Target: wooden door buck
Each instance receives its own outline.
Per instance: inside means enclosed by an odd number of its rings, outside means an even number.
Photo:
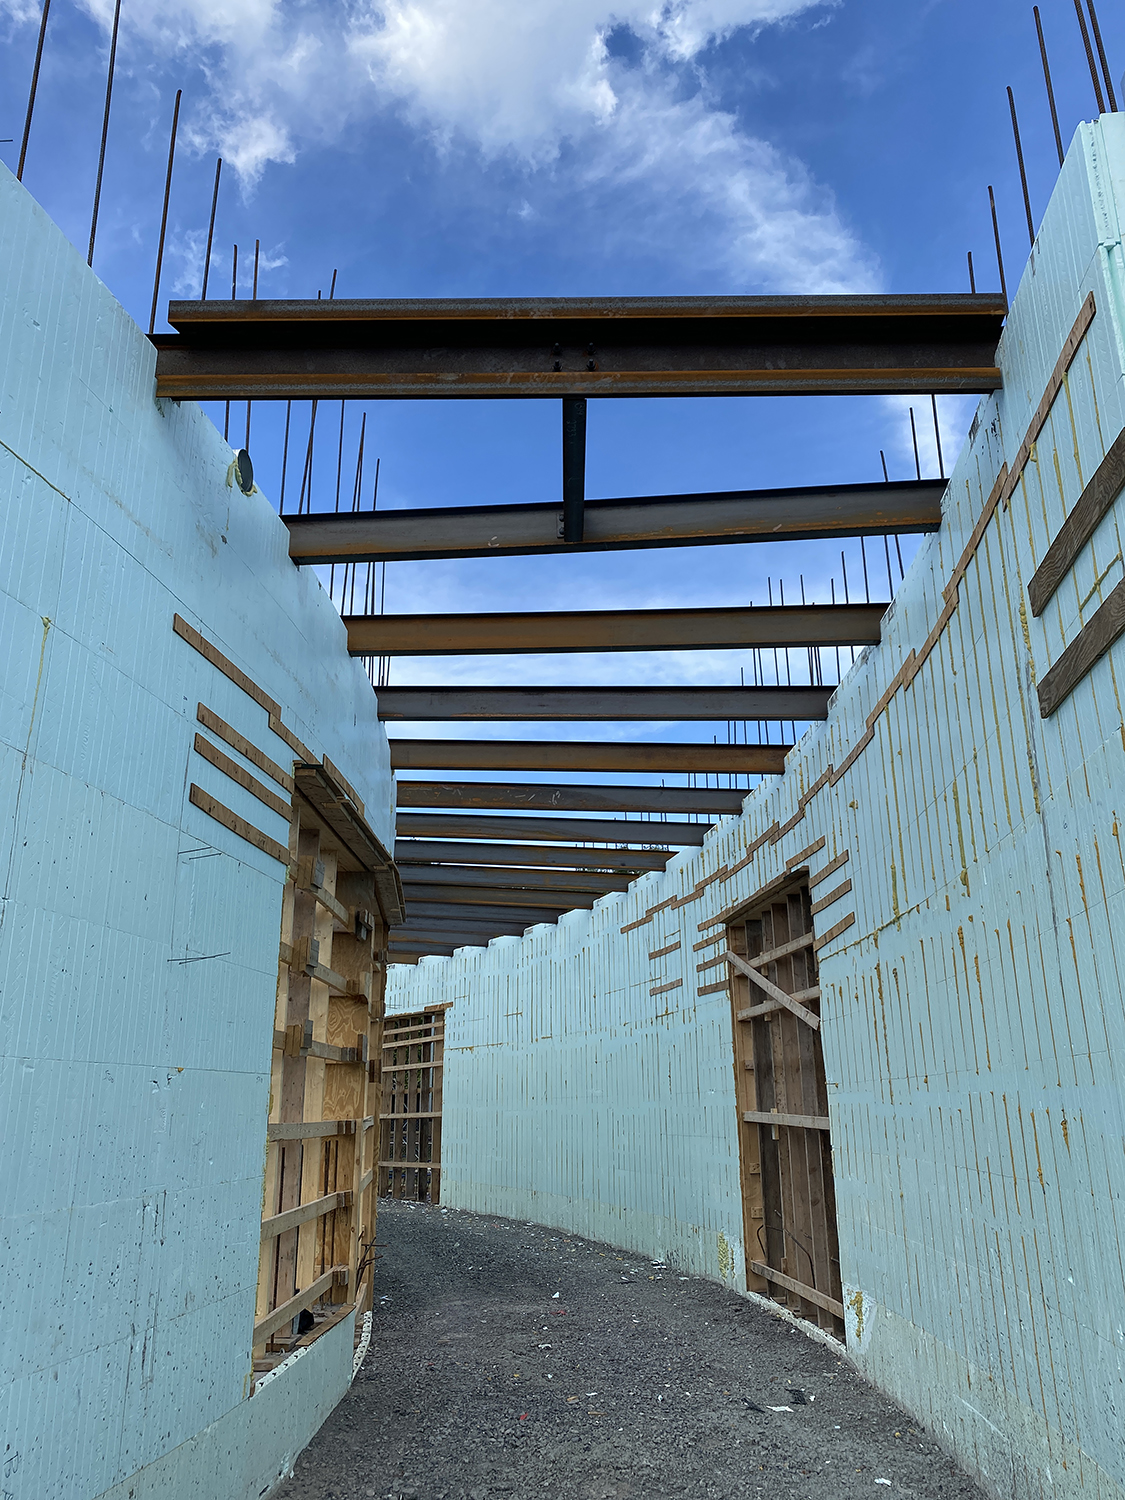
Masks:
[[[826,1083],[820,1033],[820,999],[808,871],[796,871],[759,893],[754,902],[727,925],[727,956],[730,972],[748,1285],[842,1339],[844,1326]]]

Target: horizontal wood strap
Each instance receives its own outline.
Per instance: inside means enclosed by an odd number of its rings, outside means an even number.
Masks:
[[[370,1186],[373,1180],[374,1174],[374,1168],[369,1168],[364,1174],[361,1179],[358,1192],[362,1195]]]
[[[746,977],[766,994],[775,1006],[784,1008],[815,1030],[820,1028],[820,1018],[796,1001],[789,994],[773,984],[741,958],[729,951],[724,956],[730,966]]]
[[[313,1219],[320,1218],[338,1209],[350,1207],[353,1194],[346,1192],[335,1192],[265,1219],[261,1223],[261,1238],[263,1242],[274,1238]]]
[[[282,707],[205,637],[191,626],[176,613],[173,620],[173,630],[210,663],[251,698],[270,715],[280,716]]]
[[[808,883],[811,891],[850,860],[850,851],[846,850],[815,873],[810,874]]]
[[[395,1160],[379,1161],[379,1167],[400,1170],[440,1171],[440,1162],[412,1162]]]
[[[776,1126],[783,1126],[787,1128],[830,1131],[830,1119],[826,1117],[770,1111],[745,1111],[742,1119],[747,1123]]]
[[[750,1266],[752,1272],[771,1282],[776,1284],[844,1320],[844,1308],[842,1303],[760,1262],[751,1261]]]
[[[825,846],[827,839],[823,836],[786,860],[785,865],[787,871],[794,867],[805,862],[810,856],[821,851]]]
[[[308,1287],[269,1313],[254,1325],[253,1344],[258,1346],[284,1325],[324,1296],[335,1285],[348,1285],[349,1269],[347,1265],[339,1265],[332,1268],[321,1275]]]
[[[650,996],[656,996],[683,987],[683,980],[680,978],[652,988],[649,990]]]
[[[1125,428],[1112,444],[1065,520],[1028,585],[1029,602],[1034,616],[1041,615],[1066,573],[1072,568],[1083,548],[1125,487]]]
[[[852,888],[852,882],[849,878],[811,905],[811,914],[815,916],[850,892]]]
[[[403,1064],[398,1064],[381,1067],[381,1073],[430,1072],[439,1071],[443,1068],[443,1059],[419,1061]]]
[[[729,980],[723,980],[723,981],[705,986],[702,986],[697,989],[697,995],[702,997],[716,992],[729,990]]]
[[[356,1033],[357,1045],[353,1047],[345,1047],[314,1040],[312,1036],[312,1020],[290,1024],[284,1029],[274,1029],[273,1048],[291,1057],[311,1056],[328,1062],[346,1064],[363,1063],[368,1060],[368,1037],[362,1033]]]
[[[830,928],[814,942],[814,951],[818,951],[852,926],[855,921],[855,914],[851,913],[839,921]]]
[[[717,943],[725,943],[726,939],[726,933],[718,933],[693,944],[692,952],[698,952]]]
[[[289,793],[294,791],[294,778],[249,740],[201,702],[197,706],[197,720],[214,734],[232,747]]]
[[[284,1122],[270,1123],[267,1127],[267,1141],[286,1141],[354,1134],[361,1122],[355,1119],[331,1120],[303,1122]],[[284,1031],[279,1034],[284,1037]]]
[[[441,1118],[441,1110],[425,1112],[411,1112],[395,1114],[381,1114],[380,1119],[384,1121],[397,1121],[413,1119],[428,1119]]]
[[[194,751],[226,776],[254,796],[278,816],[290,822],[292,815],[292,805],[284,800],[198,732],[194,736]]]
[[[289,852],[288,848],[239,816],[193,782],[189,788],[189,799],[192,804],[233,833],[280,863],[287,866],[289,862]]]
[[[269,714],[268,721],[269,729],[293,751],[294,755],[304,762],[315,762],[316,758],[306,745],[283,723],[278,712]]]
[[[1054,714],[1082,680],[1125,631],[1125,581],[1117,585],[1049,670],[1037,688],[1041,717],[1046,718]]]
[[[660,958],[680,949],[682,942],[678,939],[664,947],[649,952],[648,957],[650,961]]]

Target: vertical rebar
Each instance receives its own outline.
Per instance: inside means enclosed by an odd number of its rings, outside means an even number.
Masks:
[[[24,167],[36,95],[51,0],[44,0],[30,89],[16,177],[18,181],[22,181]]]
[[[997,261],[1002,294],[1007,304],[1008,298],[997,215],[992,184],[988,189]]]
[[[149,330],[150,335],[154,332],[165,239],[167,217],[170,195],[179,112],[182,93],[182,88],[176,94],[170,140],[156,267]]]
[[[252,300],[257,301],[260,248],[260,240],[256,238],[255,245],[252,287]],[[245,449],[249,451],[252,402],[248,397],[246,405]]]
[[[970,249],[967,253],[968,270],[970,285],[970,290],[971,294],[976,295],[976,290],[975,277],[972,253]]]
[[[1085,18],[1081,6],[1080,0],[1073,0],[1085,50],[1099,113],[1105,112],[1105,102],[1091,44],[1090,37]]]
[[[1101,35],[1099,22],[1093,0],[1086,0],[1097,50],[1105,80],[1107,97],[1111,111],[1116,112],[1118,108],[1110,71]]]
[[[865,545],[865,539],[861,534],[860,539],[862,566],[865,592],[865,602],[870,603],[870,593],[867,564]]]
[[[284,505],[290,426],[292,399],[286,403],[286,415],[284,433],[282,469],[280,491],[279,514],[284,514]]]
[[[931,397],[936,447],[940,478],[945,479],[944,467],[938,413],[936,402],[936,394],[931,393]]]
[[[883,536],[885,552],[885,557],[888,579],[888,597],[893,599],[894,593],[894,588],[888,536],[885,532]]]
[[[920,482],[921,477],[919,452],[915,420],[914,411],[913,407],[909,407],[909,413],[914,455],[916,466],[916,476]]]
[[[232,262],[232,281],[231,300],[237,300],[237,279],[238,247],[236,243],[233,247]],[[231,403],[229,399],[225,402],[224,433],[224,440],[229,440],[229,431]]]
[[[217,160],[206,248],[201,296],[201,300],[206,300],[217,206],[222,162],[220,156]]]
[[[889,476],[884,451],[879,449],[883,473],[885,482],[889,483]]]
[[[1049,64],[1038,6],[1034,6],[1033,11],[1037,32],[1045,83],[1052,121],[1060,168],[1064,162],[1064,149],[1059,125]]]
[[[91,223],[88,253],[88,265],[92,267],[109,122],[119,27],[121,0],[116,0],[112,26],[105,102]]]
[[[1013,92],[1009,85],[1007,91],[1016,151],[1024,200],[1030,243],[1034,246],[1035,234],[1023,153]]]

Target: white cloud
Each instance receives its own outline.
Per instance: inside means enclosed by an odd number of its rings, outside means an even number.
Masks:
[[[193,60],[203,68],[211,89],[205,102],[187,99],[181,138],[190,149],[221,152],[249,191],[269,164],[291,164],[303,148],[328,144],[385,110],[397,110],[441,153],[461,153],[466,169],[489,173],[491,163],[523,175],[514,217],[527,226],[563,214],[601,236],[601,249],[632,250],[730,289],[818,292],[875,290],[878,266],[838,215],[831,193],[799,162],[773,144],[745,133],[735,116],[718,107],[708,87],[707,49],[733,36],[827,10],[839,0],[490,0],[354,0],[346,6],[318,0],[165,0],[159,5],[125,6],[122,18],[122,48]],[[635,39],[629,63],[613,55],[609,41],[625,27]],[[80,0],[107,30],[114,0]],[[28,0],[0,0],[0,8],[22,17]]]

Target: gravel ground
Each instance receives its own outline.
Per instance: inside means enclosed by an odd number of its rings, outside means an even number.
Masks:
[[[375,1316],[370,1350],[351,1390],[296,1464],[295,1475],[274,1494],[281,1500],[487,1500],[654,1500],[758,1497],[838,1500],[894,1494],[949,1500],[985,1495],[915,1423],[862,1380],[840,1354],[721,1286],[561,1232],[476,1214],[385,1200],[380,1204]]]

